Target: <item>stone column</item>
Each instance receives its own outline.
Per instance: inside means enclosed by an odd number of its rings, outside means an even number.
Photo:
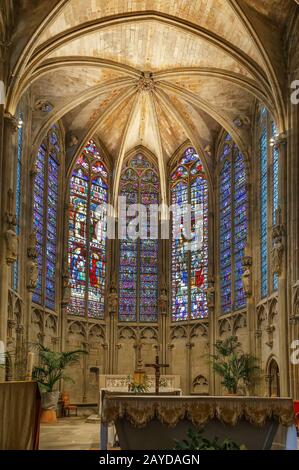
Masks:
[[[116,282],[114,277],[109,286],[108,292],[108,322],[107,326],[108,350],[105,356],[105,369],[106,373],[114,374],[116,369],[115,364],[115,354],[116,332],[117,325],[118,305],[118,295]]]
[[[4,119],[2,158],[1,205],[1,216],[0,251],[0,341],[4,342],[4,347],[6,350],[7,332],[8,308],[8,290],[10,282],[10,272],[11,272],[7,258],[7,233],[10,228],[10,222],[9,217],[13,214],[9,214],[9,191],[12,186],[13,172],[13,165],[15,153],[15,146],[17,126],[15,118],[9,114],[5,114]],[[4,373],[3,368],[0,371],[0,378],[4,379]]]
[[[83,354],[83,393],[82,402],[85,403],[87,402],[87,393],[88,385],[87,381],[88,377],[88,358],[87,354]],[[89,346],[88,341],[84,341],[82,344],[84,350],[88,352],[89,352]]]
[[[211,356],[214,352],[214,345],[216,342],[216,336],[217,320],[215,317],[215,284],[214,277],[211,276],[208,281],[207,298],[207,303],[209,315],[209,328],[208,333],[209,353]],[[215,376],[213,368],[211,361],[209,361],[209,391],[210,395],[215,395],[216,391],[215,390]]]
[[[186,344],[186,370],[187,371],[186,376],[186,393],[190,395],[192,390],[192,362],[191,364],[192,356],[191,358],[192,352],[192,348],[194,347],[194,343],[190,341],[189,340]]]
[[[25,308],[24,316],[25,318],[25,323],[27,330],[26,335],[28,342],[32,341],[31,328],[32,292],[33,293],[37,285],[38,277],[38,272],[37,251],[36,247],[37,243],[36,234],[33,230],[29,235],[27,245],[26,270],[26,290],[24,302]],[[30,223],[29,227],[32,225]]]
[[[276,224],[273,228],[272,237],[273,244],[272,255],[272,262],[273,272],[278,274],[278,304],[279,326],[279,358],[281,397],[288,396],[290,392],[289,373],[289,365],[290,361],[289,352],[288,325],[287,296],[287,229],[286,225],[287,221],[287,210],[286,191],[287,187],[286,172],[286,161],[287,157],[286,140],[285,136],[278,136],[277,140],[275,144],[279,147],[280,156],[279,161],[279,183],[280,209],[277,214]]]
[[[244,271],[243,270],[242,280],[244,292],[247,300],[247,316],[248,342],[248,353],[254,353],[255,347],[254,333],[255,325],[255,306],[253,298],[252,277],[252,262],[251,249],[248,243],[245,249],[244,256],[242,262],[243,267]]]
[[[168,296],[166,286],[165,284],[162,284],[158,301],[158,328],[159,344],[160,358],[159,358],[162,363],[167,363],[167,347],[169,331],[169,327],[168,318],[169,320]],[[166,368],[162,369],[162,374],[166,374]]]
[[[118,235],[115,237],[117,238],[107,239],[107,252],[112,254],[109,259],[107,275],[109,280],[107,291],[108,306],[106,312],[107,325],[106,336],[108,343],[108,349],[105,358],[105,370],[107,374],[115,374],[117,371],[117,357],[116,350],[118,351],[116,342],[117,342],[118,305],[118,275],[117,275],[119,255],[119,244]],[[114,217],[109,217],[109,224],[111,224],[111,230],[115,229],[115,235],[118,233],[118,219]]]

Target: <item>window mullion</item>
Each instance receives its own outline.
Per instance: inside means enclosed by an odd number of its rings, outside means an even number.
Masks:
[[[85,301],[85,318],[88,319],[88,295],[89,285],[90,263],[90,220],[91,192],[92,178],[91,163],[88,157],[89,168],[88,189],[87,201],[86,216],[86,266]]]
[[[50,133],[48,133],[47,138],[47,147],[45,159],[44,174],[44,205],[43,222],[44,226],[43,241],[43,251],[42,268],[41,273],[42,271],[41,295],[41,303],[44,309],[45,307],[45,301],[46,279],[46,270],[47,248],[47,236],[48,232],[47,223],[48,208],[49,190],[49,183],[48,179],[49,171],[49,164],[50,142]]]
[[[234,166],[235,160],[235,150],[234,145],[232,145],[231,154],[231,232],[232,236],[231,243],[231,307],[232,313],[235,309],[235,249],[234,251],[235,245],[235,222],[234,224],[235,218],[235,170]]]

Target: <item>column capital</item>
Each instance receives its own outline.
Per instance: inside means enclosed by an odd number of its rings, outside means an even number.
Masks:
[[[13,133],[17,132],[18,128],[18,123],[16,118],[11,113],[5,112],[4,115],[4,119],[5,125],[9,128],[10,128]]]
[[[273,137],[271,138],[270,143],[271,146],[279,149],[280,148],[287,144],[287,132],[282,132],[280,133],[278,135],[278,133]]]

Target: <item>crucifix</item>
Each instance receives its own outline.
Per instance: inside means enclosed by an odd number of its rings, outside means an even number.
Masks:
[[[145,364],[145,367],[151,367],[155,369],[155,392],[158,396],[159,392],[159,387],[160,379],[161,375],[160,370],[162,367],[169,367],[169,364],[160,364],[159,361],[159,357],[160,356],[156,355],[155,363],[153,364]]]

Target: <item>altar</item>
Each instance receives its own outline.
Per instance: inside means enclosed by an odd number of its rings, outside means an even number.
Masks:
[[[203,429],[203,437],[210,439],[218,437],[220,441],[229,438],[239,445],[243,445],[249,450],[288,449],[297,449],[297,443],[296,430],[294,424],[294,413],[292,400],[287,398],[231,397],[202,397],[176,396],[164,394],[154,395],[141,395],[106,394],[103,401],[101,412],[101,426],[115,425],[119,439],[120,449],[125,450],[167,450],[174,449],[176,441],[181,441],[186,438],[189,429]]]
[[[114,375],[108,374],[99,376],[99,390],[98,413],[101,419],[103,409],[103,404],[106,398],[110,396],[137,396],[133,392],[129,392],[128,387],[128,375]],[[181,395],[180,380],[180,375],[162,375],[160,376],[159,395],[165,395],[169,396],[174,395]],[[103,449],[111,448],[114,443],[116,432],[116,430],[113,422],[107,425],[101,420],[100,437],[100,448]],[[152,374],[153,375],[147,375],[147,384],[148,388],[147,392],[141,395],[149,396],[155,394],[156,382],[156,375]]]

